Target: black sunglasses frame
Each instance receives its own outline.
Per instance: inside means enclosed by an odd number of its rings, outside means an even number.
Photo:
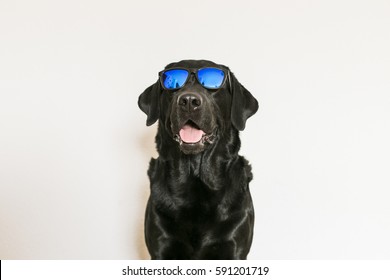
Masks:
[[[221,88],[222,88],[226,81],[227,80],[229,80],[229,85],[230,83],[230,76],[229,72],[224,69],[217,67],[210,67],[194,68],[175,67],[171,68],[165,69],[159,72],[159,79],[162,86],[165,90],[174,91],[179,89],[185,86],[189,79],[192,73],[193,74],[195,75],[196,79],[201,86],[207,89],[213,90],[217,90]],[[207,87],[201,84],[201,83],[198,77],[198,72],[204,69],[217,69],[223,71],[224,75],[224,76],[223,80],[221,84],[218,88],[212,87]],[[175,88],[167,88],[164,86],[163,75],[166,72],[171,70],[184,70],[188,72],[188,75],[185,81],[181,87]]]

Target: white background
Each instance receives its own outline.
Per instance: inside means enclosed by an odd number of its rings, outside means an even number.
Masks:
[[[204,0],[192,1],[167,0],[161,1],[103,1],[81,0],[59,1],[0,0],[0,259],[148,259],[143,238],[143,217],[149,186],[146,172],[150,158],[156,155],[154,144],[156,126],[145,127],[146,116],[138,109],[137,100],[140,93],[157,79],[157,73],[168,63],[188,58],[207,59],[229,66],[241,82],[260,102],[260,111],[249,120],[245,131],[241,133],[242,143],[241,153],[252,163],[254,176],[251,187],[256,210],[256,228],[250,259],[390,259],[390,2],[386,0],[338,0],[316,1],[303,0],[251,1]]]

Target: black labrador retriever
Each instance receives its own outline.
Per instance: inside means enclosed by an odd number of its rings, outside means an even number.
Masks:
[[[240,147],[239,131],[245,128],[246,120],[257,112],[258,106],[257,100],[237,80],[228,67],[204,60],[186,60],[170,64],[159,75],[159,80],[144,91],[139,98],[138,105],[147,116],[147,127],[158,121],[158,129],[156,140],[159,157],[151,160],[148,172],[151,185],[151,192],[146,211],[145,224],[145,232],[146,244],[152,259],[246,259],[252,243],[254,220],[254,210],[248,185],[252,178],[251,168],[247,160],[238,154]]]

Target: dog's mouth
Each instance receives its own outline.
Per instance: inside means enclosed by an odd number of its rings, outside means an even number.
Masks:
[[[215,135],[212,131],[212,133],[207,133],[203,130],[195,123],[193,121],[189,120],[183,126],[179,131],[176,135],[175,133],[174,139],[181,145],[196,145],[200,144],[202,145],[206,143],[212,144],[213,143],[215,139]]]

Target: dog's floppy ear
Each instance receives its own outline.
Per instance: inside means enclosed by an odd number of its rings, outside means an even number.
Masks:
[[[159,97],[162,91],[159,79],[156,83],[150,86],[139,96],[138,103],[139,108],[147,115],[147,118],[146,125],[149,126],[153,124],[158,120],[160,112]]]
[[[230,71],[230,90],[232,94],[231,120],[234,127],[239,130],[244,130],[247,119],[256,113],[258,109],[258,102],[249,91],[242,86],[238,81],[234,75]]]

